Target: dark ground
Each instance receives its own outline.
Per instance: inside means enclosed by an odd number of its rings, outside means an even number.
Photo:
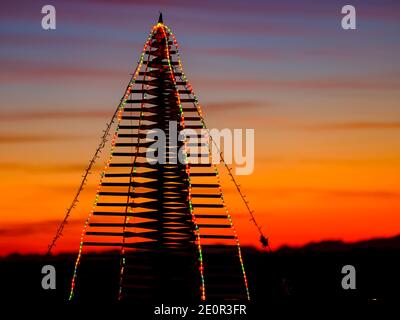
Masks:
[[[346,244],[339,242],[326,242],[311,244],[301,248],[282,248],[272,253],[259,251],[253,248],[242,248],[252,299],[249,309],[254,314],[264,314],[271,307],[292,305],[309,301],[324,301],[338,306],[345,304],[382,304],[400,299],[400,236],[394,238],[373,240],[351,244]],[[1,291],[0,296],[0,307],[16,302],[22,304],[32,302],[41,305],[68,304],[67,300],[75,255],[66,254],[50,257],[31,255],[11,255],[0,260]],[[118,283],[115,279],[110,278],[110,274],[118,272],[119,262],[117,258],[110,258],[93,264],[80,271],[83,277],[88,270],[104,280],[91,283],[90,288],[93,293],[91,304],[104,305],[103,301],[115,301]],[[57,271],[57,290],[42,290],[41,285],[42,276],[41,269],[44,264],[53,264]],[[341,286],[342,275],[341,270],[344,265],[353,265],[356,269],[356,290],[344,290]],[[140,319],[151,318],[155,306],[159,302],[153,301],[147,305],[137,305],[135,310],[143,312],[148,315]],[[74,302],[73,308],[80,302]],[[168,317],[164,319],[175,319]]]

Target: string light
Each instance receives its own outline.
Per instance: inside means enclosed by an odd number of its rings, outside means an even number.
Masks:
[[[138,75],[144,58],[145,52],[149,44],[155,30],[154,27],[148,38],[143,48],[139,63],[129,83],[122,99],[118,107],[117,123],[115,131],[111,143],[110,155],[101,173],[101,177],[98,185],[96,190],[96,194],[93,206],[85,222],[81,233],[79,249],[77,258],[74,266],[74,270],[71,282],[71,287],[69,296],[69,300],[73,299],[77,275],[77,271],[81,260],[83,247],[83,243],[89,223],[96,207],[99,199],[99,194],[101,185],[105,176],[105,174],[113,157],[113,153],[115,146],[116,139],[118,135],[119,129],[119,125],[121,121],[122,117],[122,113],[125,106],[127,100]]]
[[[77,271],[82,257],[83,243],[87,228],[98,202],[100,189],[107,170],[112,159],[123,111],[127,100],[141,68],[146,50],[157,31],[161,30],[166,43],[166,51],[171,79],[174,85],[181,118],[181,128],[185,128],[184,114],[177,85],[175,79],[168,46],[169,36],[171,35],[175,46],[178,59],[178,63],[183,79],[186,83],[185,88],[190,91],[194,98],[196,109],[200,118],[203,128],[207,130],[200,105],[192,87],[185,76],[179,53],[179,46],[175,37],[170,28],[159,22],[157,25],[153,26],[152,30],[145,44],[137,67],[126,90],[118,108],[117,121],[117,125],[111,143],[110,156],[100,175],[100,181],[97,188],[94,202],[91,210],[85,222],[81,235],[78,255],[75,263],[70,292],[69,300],[73,299],[77,275]],[[199,268],[201,283],[200,292],[201,290],[201,300],[205,301],[206,297],[203,260],[200,231],[197,222],[192,203],[192,188],[190,174],[190,167],[188,159],[187,139],[184,139],[184,155],[188,185],[188,203],[192,221],[194,225],[198,252]],[[242,257],[239,239],[230,214],[226,205],[217,166],[214,163],[214,169],[216,174],[219,187],[220,197],[233,233],[236,243],[248,300],[250,300],[247,278]],[[120,284],[118,297],[120,300],[122,293],[122,279],[124,272],[126,259],[124,245],[121,246],[121,255]],[[129,220],[129,216],[125,215],[124,229]],[[132,172],[136,172],[135,160]],[[140,118],[144,115],[141,109]],[[138,130],[138,140],[140,139],[140,135]],[[123,234],[123,243],[126,240]],[[131,207],[127,211],[132,212]]]
[[[120,275],[118,295],[118,300],[122,300],[122,293],[123,279],[126,261],[125,252],[125,236],[124,236],[126,228],[126,224],[129,223],[130,215],[125,214],[124,221],[123,232],[122,230],[123,237],[121,249]],[[139,120],[137,132],[137,139],[135,156],[132,160],[133,164],[130,174],[130,179],[129,183],[127,204],[129,202],[132,184],[134,180],[134,175],[136,172],[136,164],[137,156],[139,151],[140,133],[140,129],[143,115],[144,115],[143,109],[144,101],[141,102],[141,107]],[[144,83],[142,83],[142,92],[144,91],[143,95],[143,99],[146,99],[147,95],[144,89]],[[133,212],[132,208],[127,205],[125,209],[127,213],[128,210],[130,214]],[[144,80],[148,69],[153,70],[147,66],[150,64],[148,63],[146,64]],[[149,54],[148,57],[147,62],[149,62],[150,56]],[[149,85],[146,85],[146,89],[148,89]],[[135,188],[133,186],[133,192],[135,192]]]
[[[219,187],[220,197],[231,227],[234,234],[235,239],[237,246],[238,254],[241,266],[246,291],[247,299],[250,300],[250,297],[246,273],[242,257],[240,244],[238,235],[234,226],[232,218],[225,203],[218,170],[216,164],[214,164],[214,169],[216,174]],[[194,92],[193,88],[189,82],[184,72],[182,63],[180,58],[179,51],[179,46],[175,36],[170,28],[166,26],[167,29],[173,38],[173,43],[175,44],[178,61],[179,68],[182,75],[182,79],[186,82],[185,86],[187,90],[189,90],[194,98],[195,102],[194,103],[199,116],[203,127],[208,135],[208,130],[204,120],[202,110],[197,97]],[[210,152],[210,143],[207,143],[208,147]],[[211,136],[207,139],[211,140]]]
[[[189,209],[193,223],[195,228],[195,232],[197,240],[198,251],[199,257],[199,267],[201,282],[201,300],[206,300],[205,284],[204,275],[204,269],[202,252],[200,231],[197,223],[192,204],[191,189],[192,189],[190,177],[190,168],[188,159],[187,154],[187,142],[185,138],[184,145],[184,155],[186,166],[186,170],[188,182],[188,195]],[[168,37],[165,31],[165,26],[162,24],[160,27],[164,36],[166,44],[166,52],[168,61],[168,65],[170,70],[171,79],[173,82],[177,95],[176,95],[178,102],[181,118],[181,125],[184,130],[185,127],[184,114],[178,91],[178,89],[174,75],[173,69],[171,63],[170,55],[168,45]]]

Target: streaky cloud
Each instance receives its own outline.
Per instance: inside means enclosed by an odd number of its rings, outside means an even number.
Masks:
[[[8,121],[34,120],[57,119],[80,118],[98,118],[105,119],[112,116],[113,112],[112,110],[88,110],[84,111],[80,110],[38,110],[36,111],[16,112],[12,111],[0,113],[0,121]]]
[[[43,134],[6,134],[0,134],[0,144],[17,144],[32,143],[43,142],[62,141],[75,140],[84,138],[83,136],[77,135]]]

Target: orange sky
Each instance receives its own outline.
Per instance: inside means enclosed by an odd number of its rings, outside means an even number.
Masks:
[[[256,10],[242,14],[238,8],[225,13],[224,19],[238,21],[233,28],[226,28],[217,15],[208,15],[205,29],[203,13],[223,9],[210,7],[180,8],[192,16],[190,26],[174,11],[167,12],[165,20],[174,30],[180,44],[185,70],[200,100],[209,128],[254,128],[256,137],[254,174],[238,178],[273,249],[285,244],[300,245],[313,241],[336,239],[350,241],[400,234],[400,89],[400,72],[398,68],[400,19],[392,18],[393,10],[381,11],[377,17],[366,13],[357,32],[346,33],[338,28],[337,16],[329,5],[318,7],[314,12],[299,13],[277,6],[261,15]],[[4,31],[0,36],[8,51],[0,56],[1,68],[0,109],[0,255],[15,252],[44,252],[74,195],[84,169],[98,144],[101,133],[113,112],[139,56],[142,45],[154,19],[153,8],[142,7],[144,15],[137,10],[132,33],[120,25],[119,13],[127,11],[122,6],[110,4],[93,8],[82,7],[82,15],[94,18],[77,22],[71,12],[76,3],[65,7],[64,24],[53,34],[43,34],[31,15],[25,19],[23,27],[13,28],[19,20],[11,15],[0,20]],[[77,250],[82,226],[94,199],[99,170],[97,165],[57,248],[58,252]],[[258,235],[228,177],[222,176],[226,199],[243,244],[259,246]],[[374,12],[366,1],[364,12]],[[102,20],[92,17],[96,10]],[[313,15],[304,20],[303,14]]]
[[[276,125],[271,129],[256,126],[256,147],[255,170],[252,175],[238,177],[264,231],[271,239],[271,244],[275,248],[283,244],[297,245],[327,239],[339,239],[350,241],[368,238],[394,235],[398,233],[400,201],[398,183],[400,176],[399,140],[394,139],[398,129],[376,129],[312,130],[290,129]],[[2,142],[9,152],[9,160],[2,163],[0,188],[2,200],[0,209],[2,213],[1,220],[2,226],[0,252],[43,252],[46,247],[75,192],[85,165],[84,159],[89,159],[98,140],[95,136],[79,140],[75,138],[49,141]],[[73,250],[77,246],[82,225],[93,201],[99,172],[97,167],[90,179],[88,186],[82,195],[80,204],[71,217],[71,221],[58,245],[57,250]],[[242,244],[258,245],[258,237],[231,182],[224,176],[224,188],[228,205],[238,228]],[[73,120],[54,120],[68,132],[74,132]],[[94,132],[100,132],[105,119],[92,120],[85,119],[85,123],[94,122]],[[25,120],[26,125],[35,125],[36,120]],[[218,112],[214,112],[213,118],[218,119]],[[385,141],[383,146],[378,140]]]

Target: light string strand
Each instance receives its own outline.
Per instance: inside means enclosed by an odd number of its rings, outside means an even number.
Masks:
[[[194,224],[199,256],[199,267],[201,282],[201,300],[204,301],[206,300],[205,282],[204,275],[204,269],[202,251],[200,231],[197,223],[196,218],[192,204],[191,189],[192,189],[190,177],[190,168],[188,159],[187,154],[187,142],[185,138],[184,145],[184,154],[186,166],[186,171],[188,182],[188,196],[189,208],[193,224]],[[184,130],[185,127],[184,114],[177,85],[176,82],[171,62],[171,58],[168,46],[168,38],[165,28],[169,29],[168,27],[162,24],[159,24],[165,37],[168,62],[169,70],[170,68],[171,79],[174,84],[181,117],[181,126]]]
[[[119,288],[118,295],[118,300],[122,300],[122,293],[123,279],[126,261],[125,252],[125,236],[126,226],[130,220],[130,216],[126,213],[131,213],[134,211],[128,205],[130,199],[135,200],[130,196],[131,192],[132,182],[134,182],[134,176],[136,173],[136,163],[138,154],[140,147],[140,134],[141,128],[142,118],[144,114],[143,109],[145,104],[142,100],[140,113],[138,124],[136,145],[135,150],[135,154],[132,160],[133,165],[130,174],[127,201],[127,205],[125,208],[124,227],[123,225],[122,237],[123,237],[121,249],[120,272]],[[143,80],[145,80],[147,71],[149,69],[153,69],[148,67],[149,63],[150,55],[149,53],[148,57],[144,75]],[[142,99],[146,99],[147,95],[144,89],[144,83],[142,83]],[[148,89],[149,85],[146,85],[146,89]],[[135,192],[135,188],[133,188],[133,192]],[[131,122],[132,125],[132,119]]]
[[[117,109],[116,114],[118,114],[117,119],[117,124],[113,138],[111,144],[110,156],[105,165],[102,171],[100,176],[100,180],[97,188],[94,203],[90,212],[86,220],[81,234],[80,243],[78,254],[77,258],[75,263],[74,270],[71,282],[71,287],[69,296],[69,300],[73,299],[77,275],[77,271],[79,266],[82,255],[83,245],[83,241],[86,234],[86,231],[90,221],[98,202],[99,198],[100,187],[103,181],[106,172],[113,157],[113,152],[115,145],[116,139],[118,135],[119,127],[121,120],[121,116],[127,100],[131,92],[133,86],[139,73],[147,47],[152,36],[154,31],[154,27],[152,31],[148,37],[141,54],[140,60],[137,67],[130,80],[125,92]]]
[[[87,182],[88,176],[91,172],[91,170],[99,156],[107,141],[107,137],[109,136],[109,133],[114,122],[121,104],[119,104],[110,121],[107,125],[101,138],[100,144],[98,146],[93,156],[89,162],[89,164],[84,173],[80,184],[73,200],[68,208],[64,218],[60,224],[53,239],[48,247],[47,255],[51,254],[52,250],[56,245],[56,243],[62,235],[63,229],[67,223],[73,209],[76,207],[79,200],[80,193],[82,192]]]
[[[238,254],[241,266],[246,291],[247,299],[250,300],[250,296],[249,291],[247,278],[243,261],[239,239],[231,216],[229,213],[227,206],[225,202],[222,188],[218,170],[218,169],[215,163],[213,166],[216,174],[219,187],[220,196],[223,206],[224,207],[234,235],[237,246]],[[179,53],[179,47],[176,38],[171,29],[167,27],[168,30],[172,36],[175,45],[177,50],[178,63],[182,76],[182,80],[186,82],[185,88],[190,91],[193,96],[195,100],[195,105],[203,127],[206,131],[208,135],[209,140],[213,141],[211,135],[208,134],[209,131],[205,123],[200,104],[199,105],[197,97],[195,94],[193,88],[190,84],[184,72]],[[221,159],[227,168],[233,180],[236,185],[236,182],[231,174],[229,169],[226,164],[221,153]],[[210,144],[208,143],[208,147],[210,153]],[[246,202],[247,208],[249,204]]]
[[[241,189],[240,190],[240,185],[233,174],[231,168],[227,164],[224,159],[222,153],[220,153],[220,157],[222,162],[227,170],[239,194],[245,205],[247,210],[251,217],[250,221],[255,225],[259,232],[260,236],[260,241],[264,247],[269,247],[268,238],[264,236],[261,227],[257,222],[254,215],[254,211],[250,207],[249,201],[247,200],[245,195]],[[209,134],[209,130],[206,125],[200,104],[199,105],[198,99],[190,83],[185,75],[181,61],[179,53],[179,47],[175,36],[169,27],[166,27],[171,34],[174,40],[177,49],[178,63],[182,74],[181,79],[187,83],[185,87],[188,91],[189,89],[195,100],[195,103],[194,103],[202,123],[204,128]],[[217,145],[210,135],[209,135],[215,146],[219,150]]]

